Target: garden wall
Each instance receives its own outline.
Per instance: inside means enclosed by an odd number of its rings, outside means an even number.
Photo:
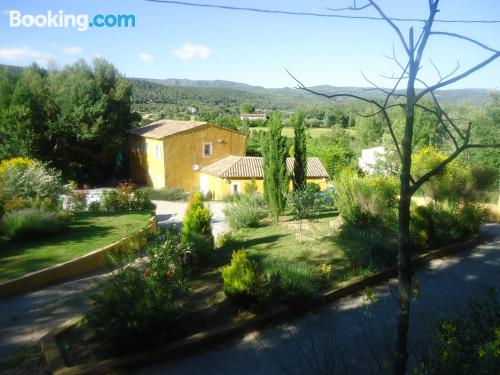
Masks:
[[[0,298],[14,296],[32,290],[40,288],[49,284],[86,273],[92,271],[105,265],[107,255],[111,253],[127,250],[138,250],[146,244],[148,233],[155,233],[157,230],[157,221],[155,215],[150,220],[148,225],[140,230],[116,242],[72,260],[47,268],[27,274],[15,279],[0,283]]]

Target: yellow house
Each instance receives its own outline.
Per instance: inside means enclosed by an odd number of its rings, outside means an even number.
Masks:
[[[258,157],[236,156],[231,155],[200,168],[200,191],[205,194],[210,193],[214,199],[221,199],[228,195],[237,194],[245,191],[246,185],[255,180],[259,193],[263,193],[263,176],[264,178],[263,157]],[[307,182],[317,183],[321,189],[327,188],[328,174],[321,162],[317,157],[309,157],[307,160]],[[293,170],[294,158],[286,158],[287,170],[291,176]],[[292,183],[290,180],[290,189]]]
[[[228,195],[243,192],[250,181],[255,180],[259,191],[263,192],[263,159],[259,157],[244,157],[246,135],[237,131],[198,121],[161,120],[151,124],[130,130],[129,142],[131,175],[132,179],[145,183],[155,188],[176,187],[190,193],[200,191],[205,194],[211,193],[214,199],[221,199]],[[312,157],[307,161],[307,181],[319,184],[322,189],[327,187],[328,174],[318,158]],[[293,172],[293,158],[287,158],[287,168],[290,174]]]
[[[161,188],[167,186],[180,188],[187,192],[199,191],[199,168],[230,155],[244,155],[246,135],[236,131],[203,122],[193,121],[160,120],[144,126],[130,130],[129,144],[131,176],[134,180],[146,183],[155,188]]]

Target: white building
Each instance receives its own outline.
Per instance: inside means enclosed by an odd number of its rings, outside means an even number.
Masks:
[[[240,120],[247,120],[251,121],[258,120],[265,120],[267,119],[267,115],[264,113],[249,113],[247,114],[244,113],[240,114]]]
[[[384,146],[372,147],[374,148],[363,149],[361,152],[361,156],[358,160],[358,164],[361,169],[366,173],[371,174],[375,173],[375,167],[377,162],[384,160],[384,156],[386,152]]]

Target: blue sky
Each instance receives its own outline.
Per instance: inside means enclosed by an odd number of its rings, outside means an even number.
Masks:
[[[398,71],[396,66],[383,55],[392,53],[393,42],[399,55],[403,55],[393,31],[383,22],[261,14],[177,6],[152,3],[141,0],[48,0],[3,0],[0,5],[0,64],[27,65],[34,61],[44,64],[50,59],[60,67],[81,58],[89,61],[96,56],[102,56],[116,65],[121,72],[130,77],[209,79],[223,79],[270,87],[294,86],[294,81],[284,72],[286,68],[308,85],[327,84],[339,86],[367,86],[360,72],[379,84],[388,86],[378,74],[390,75]],[[66,14],[135,14],[136,28],[93,28],[83,32],[70,28],[9,28],[8,10],[18,10],[23,14],[45,14],[62,10]],[[458,60],[463,69],[487,57],[487,53],[469,43],[440,37],[431,41],[421,75],[431,84],[437,77],[427,57],[431,57],[444,73],[454,68]],[[484,19],[500,18],[500,2],[496,0],[441,0],[439,18]],[[325,6],[340,7],[350,4],[343,0],[276,0],[272,1],[252,0],[191,0],[197,2],[327,13]],[[447,25],[439,24],[435,29],[460,33],[476,38],[494,48],[500,48],[500,24],[459,24]],[[380,0],[380,4],[390,16],[412,17],[425,17],[427,0]],[[450,88],[478,87],[500,89],[500,59],[480,72]],[[403,30],[408,29],[409,24],[401,24]]]

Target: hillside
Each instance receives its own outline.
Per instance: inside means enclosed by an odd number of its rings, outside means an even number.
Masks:
[[[288,110],[293,110],[300,106],[323,106],[331,104],[330,100],[291,87],[277,88],[266,88],[259,86],[254,86],[243,83],[221,80],[214,80],[164,79],[131,78],[134,88],[134,103],[180,104],[192,101],[191,105],[200,106],[209,105],[238,105],[243,102],[250,102],[258,108]],[[439,91],[435,93],[443,105],[463,105],[480,106],[490,101],[490,90],[484,89],[457,89]],[[312,87],[314,90],[329,94],[340,93],[346,93],[374,98],[382,98],[382,94],[368,88],[356,87],[338,87],[326,85]],[[337,99],[336,102],[350,102],[350,99]]]

